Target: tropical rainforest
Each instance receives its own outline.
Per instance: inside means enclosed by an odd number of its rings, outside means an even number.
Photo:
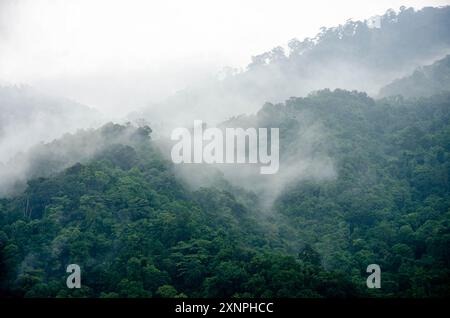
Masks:
[[[4,297],[153,297],[166,298],[241,297],[349,298],[354,297],[405,298],[450,297],[450,60],[446,56],[384,86],[376,96],[360,91],[339,88],[314,90],[303,97],[291,97],[280,103],[265,103],[253,114],[237,116],[223,122],[223,126],[280,128],[280,169],[297,165],[306,146],[301,136],[308,132],[314,137],[307,149],[309,161],[324,159],[331,172],[315,171],[290,178],[289,182],[277,183],[272,179],[252,179],[251,183],[262,185],[254,188],[227,177],[227,173],[216,167],[207,168],[208,182],[192,186],[166,154],[164,138],[156,137],[157,129],[147,122],[107,123],[98,128],[81,129],[64,135],[50,142],[37,144],[28,151],[17,154],[10,163],[0,164],[4,171],[22,170],[21,178],[12,180],[0,198],[0,294]],[[368,264],[378,264],[381,269],[381,289],[369,289],[366,285]],[[68,264],[78,264],[81,268],[81,288],[71,289],[66,286]],[[405,10],[406,17],[415,14]],[[448,14],[448,8],[438,14]]]

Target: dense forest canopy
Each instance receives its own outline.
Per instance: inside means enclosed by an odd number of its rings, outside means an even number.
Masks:
[[[450,295],[450,56],[450,7],[427,8],[417,11],[402,7],[398,13],[390,10],[383,15],[367,21],[351,21],[334,28],[324,28],[314,39],[292,40],[287,53],[280,47],[256,56],[245,71],[229,73],[225,78],[179,92],[159,105],[160,113],[149,107],[120,121],[98,125],[99,117],[89,108],[68,100],[43,96],[26,87],[0,87],[0,148],[0,204],[0,295],[6,297],[295,297],[328,298],[366,297],[445,297]],[[280,168],[278,174],[261,176],[246,166],[176,165],[171,161],[167,132],[172,124],[192,123],[191,118],[202,119],[223,129],[229,127],[280,128]],[[382,289],[369,289],[366,285],[368,264],[378,264],[382,272]],[[68,264],[78,264],[83,272],[81,288],[69,289],[66,285]],[[30,137],[26,147],[12,138],[16,132]],[[13,152],[10,145],[23,146],[20,152]],[[32,135],[34,123],[40,128]]]
[[[418,68],[410,75],[406,77],[398,79],[382,88],[381,89],[379,95],[384,96],[400,95],[406,97],[424,97],[450,91],[450,55],[447,55],[446,57],[433,63],[433,64]]]
[[[420,10],[403,7],[397,12],[389,9],[385,14],[362,21],[349,21],[336,27],[324,28],[314,37],[301,40],[293,39],[287,44],[287,48],[280,46],[253,57],[251,63],[243,70],[229,69],[222,80],[211,81],[185,89],[159,103],[154,103],[140,112],[138,116],[146,116],[154,122],[161,121],[167,123],[177,122],[190,123],[195,119],[201,118],[208,122],[245,113],[257,112],[261,105],[268,101],[281,102],[292,96],[305,96],[311,92],[325,88],[365,91],[372,96],[376,95],[382,87],[396,79],[409,75],[418,67],[431,64],[436,60],[444,58],[450,51],[450,6],[436,8],[428,6]]]
[[[261,126],[281,126],[283,148],[296,147],[295,131],[301,128],[301,114],[307,111],[311,118],[322,121],[327,128],[326,135],[333,147],[329,150],[335,160],[337,177],[323,181],[313,179],[287,185],[268,212],[259,202],[263,199],[250,190],[230,185],[219,173],[215,185],[193,191],[176,176],[171,164],[150,139],[151,129],[109,124],[97,130],[90,130],[88,139],[82,132],[69,138],[84,140],[106,139],[112,141],[89,160],[30,181],[22,194],[0,201],[2,291],[11,295],[31,297],[148,297],[347,297],[351,296],[416,297],[444,296],[449,294],[450,230],[449,196],[450,106],[448,93],[414,100],[395,97],[375,101],[363,93],[340,90],[322,90],[303,98],[292,98],[279,105],[266,104],[256,115]],[[65,265],[75,262],[83,267],[83,287],[77,291],[65,287]],[[383,289],[378,292],[365,288],[366,265],[378,263],[383,270]]]
[[[44,94],[29,86],[22,85],[0,86],[0,162],[7,162],[18,152],[24,152],[40,142],[49,142],[67,132],[74,132],[79,129],[102,125],[102,116],[94,109],[68,99],[60,97],[51,96]],[[3,174],[0,166],[0,178],[4,179]]]

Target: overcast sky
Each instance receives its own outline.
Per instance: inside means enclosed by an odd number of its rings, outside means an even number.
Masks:
[[[334,1],[316,0],[312,1],[278,0],[171,0],[149,1],[79,0],[75,1],[27,0],[20,1],[0,0],[0,83],[25,83],[50,93],[69,97],[104,110],[115,110],[121,114],[137,106],[142,106],[146,101],[157,100],[220,70],[225,66],[244,67],[250,62],[251,56],[264,52],[278,45],[286,45],[289,40],[295,37],[301,39],[314,36],[321,26],[331,27],[343,23],[349,19],[364,19],[384,12],[389,8],[397,9],[402,5],[415,7],[447,5],[450,1],[410,1],[360,0]]]

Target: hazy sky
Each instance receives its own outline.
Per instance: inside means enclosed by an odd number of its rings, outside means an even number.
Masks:
[[[416,7],[446,5],[449,1],[409,1],[361,0],[333,1],[317,0],[313,1],[267,0],[173,0],[148,1],[80,0],[74,1],[52,0],[0,0],[0,83],[27,83],[47,92],[69,97],[104,110],[114,109],[119,113],[125,113],[132,108],[163,97],[217,72],[225,66],[244,67],[250,62],[251,56],[264,52],[278,45],[284,45],[294,37],[301,39],[314,36],[322,25],[328,27],[343,23],[348,19],[364,19],[377,14],[382,14],[389,8],[397,9],[402,5]]]

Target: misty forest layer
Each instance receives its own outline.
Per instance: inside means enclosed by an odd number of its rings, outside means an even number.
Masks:
[[[304,98],[293,98],[280,105],[266,104],[256,116],[263,127],[280,127],[283,147],[295,147],[297,130],[301,129],[300,117],[305,113],[327,126],[326,136],[332,146],[331,152],[336,161],[337,178],[325,181],[310,180],[290,185],[274,203],[273,212],[262,217],[258,197],[252,192],[231,185],[219,175],[214,186],[193,191],[173,174],[173,164],[164,158],[151,140],[149,128],[109,124],[97,130],[67,137],[76,145],[86,140],[115,139],[85,164],[78,163],[49,177],[31,180],[22,195],[0,201],[1,284],[1,291],[15,296],[38,297],[58,296],[121,297],[272,297],[304,297],[393,296],[423,297],[448,295],[450,283],[449,171],[450,153],[450,96],[446,94],[413,100],[394,97],[375,101],[363,93],[323,90]],[[75,292],[65,287],[65,267],[69,262],[83,265],[83,287]],[[383,270],[383,288],[380,292],[365,288],[366,265],[378,263]]]
[[[0,210],[0,295],[8,297],[403,297],[441,297],[450,295],[450,55],[450,7],[418,10],[402,8],[399,14],[389,11],[377,20],[377,26],[351,21],[337,28],[323,29],[317,38],[291,42],[288,56],[279,48],[255,57],[247,70],[205,87],[182,92],[165,101],[165,117],[149,108],[134,116],[145,116],[145,122],[124,124],[108,123],[98,128],[88,128],[87,118],[98,119],[91,109],[70,101],[43,97],[28,88],[0,88],[0,153]],[[233,113],[236,117],[224,116],[220,127],[280,128],[280,172],[272,176],[255,175],[244,168],[227,170],[212,166],[189,170],[173,164],[167,154],[166,140],[153,123],[176,118],[170,110],[190,121],[191,116]],[[78,263],[82,269],[81,289],[67,289],[66,266]],[[366,285],[368,264],[379,264],[382,271],[382,289],[368,289]],[[16,133],[18,126],[25,137],[28,128],[37,127],[35,138],[51,142],[41,143],[31,138],[27,150],[13,152],[24,138]],[[237,111],[244,104],[259,105],[254,114],[242,115]],[[73,132],[58,135],[61,126]],[[217,109],[201,109],[206,105],[217,105]]]

